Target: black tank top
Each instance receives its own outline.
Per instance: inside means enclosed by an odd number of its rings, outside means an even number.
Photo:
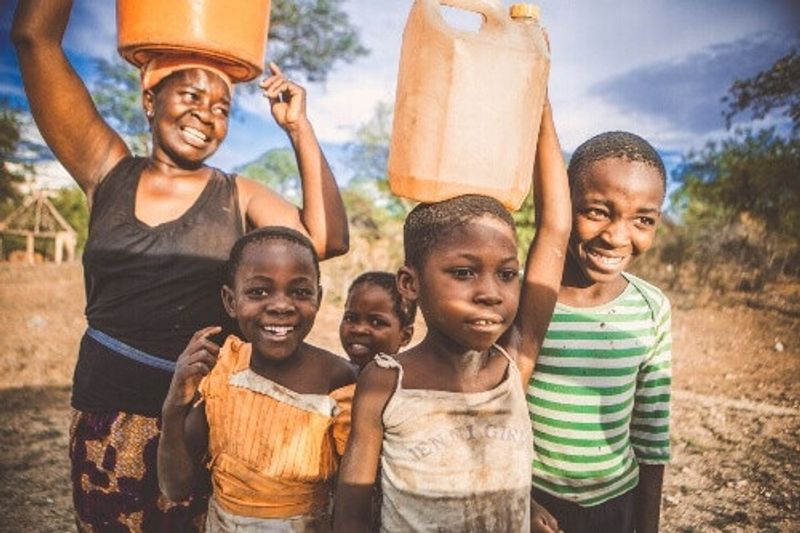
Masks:
[[[152,227],[135,218],[135,200],[138,183],[147,159],[129,157],[117,164],[95,190],[88,237],[83,259],[87,303],[86,314],[89,325],[137,349],[166,360],[175,361],[195,331],[208,325],[221,325],[228,333],[236,329],[224,310],[220,296],[223,268],[233,244],[243,233],[235,178],[214,169],[205,188],[192,206],[180,218]],[[91,338],[84,337],[75,371],[72,403],[76,409],[93,412],[122,411],[151,415],[159,414],[172,374],[113,354]]]

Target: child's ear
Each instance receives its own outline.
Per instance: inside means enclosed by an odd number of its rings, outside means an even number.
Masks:
[[[398,290],[402,297],[409,301],[416,302],[418,298],[418,279],[417,274],[414,268],[405,264],[398,270],[396,283]]]
[[[235,308],[235,295],[232,289],[227,286],[228,285],[223,285],[221,292],[221,296],[224,307],[226,311],[230,317],[235,319],[237,318]]]
[[[414,328],[413,324],[403,327],[401,332],[401,336],[400,347],[404,347],[409,344],[413,337]]]

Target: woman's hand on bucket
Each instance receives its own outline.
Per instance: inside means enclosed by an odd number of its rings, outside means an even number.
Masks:
[[[299,127],[307,123],[306,110],[306,92],[304,88],[284,76],[277,64],[271,62],[268,66],[273,74],[261,81],[260,86],[265,97],[269,99],[272,115],[280,127],[290,134],[294,133]]]
[[[185,349],[176,362],[176,367],[165,402],[173,407],[185,407],[190,405],[194,399],[201,381],[214,367],[220,348],[217,344],[208,339],[209,336],[220,333],[223,329],[218,326],[210,326],[197,331],[193,336]]]

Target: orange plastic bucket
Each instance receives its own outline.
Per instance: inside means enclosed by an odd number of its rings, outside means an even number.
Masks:
[[[194,53],[215,59],[223,70],[235,81],[248,81],[258,76],[263,71],[269,22],[270,0],[117,0],[118,50],[123,57],[139,68],[155,55],[165,53]]]
[[[545,97],[550,58],[544,34],[538,23],[538,10],[533,6],[516,6],[509,15],[499,0],[415,0],[404,31],[396,95],[393,129],[388,164],[389,183],[393,194],[424,202],[436,202],[469,193],[493,196],[510,209],[518,209],[530,189],[543,102]],[[451,27],[442,16],[441,4],[481,14],[484,23],[476,33]]]

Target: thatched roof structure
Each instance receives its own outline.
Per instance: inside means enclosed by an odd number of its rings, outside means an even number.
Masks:
[[[53,239],[55,243],[54,252],[54,262],[61,263],[65,258],[68,262],[74,260],[77,240],[77,233],[58,211],[49,199],[44,191],[37,191],[27,196],[21,205],[0,222],[0,257],[2,257],[2,236],[10,235],[26,237],[26,259],[30,264],[34,264],[34,247],[35,239]]]

